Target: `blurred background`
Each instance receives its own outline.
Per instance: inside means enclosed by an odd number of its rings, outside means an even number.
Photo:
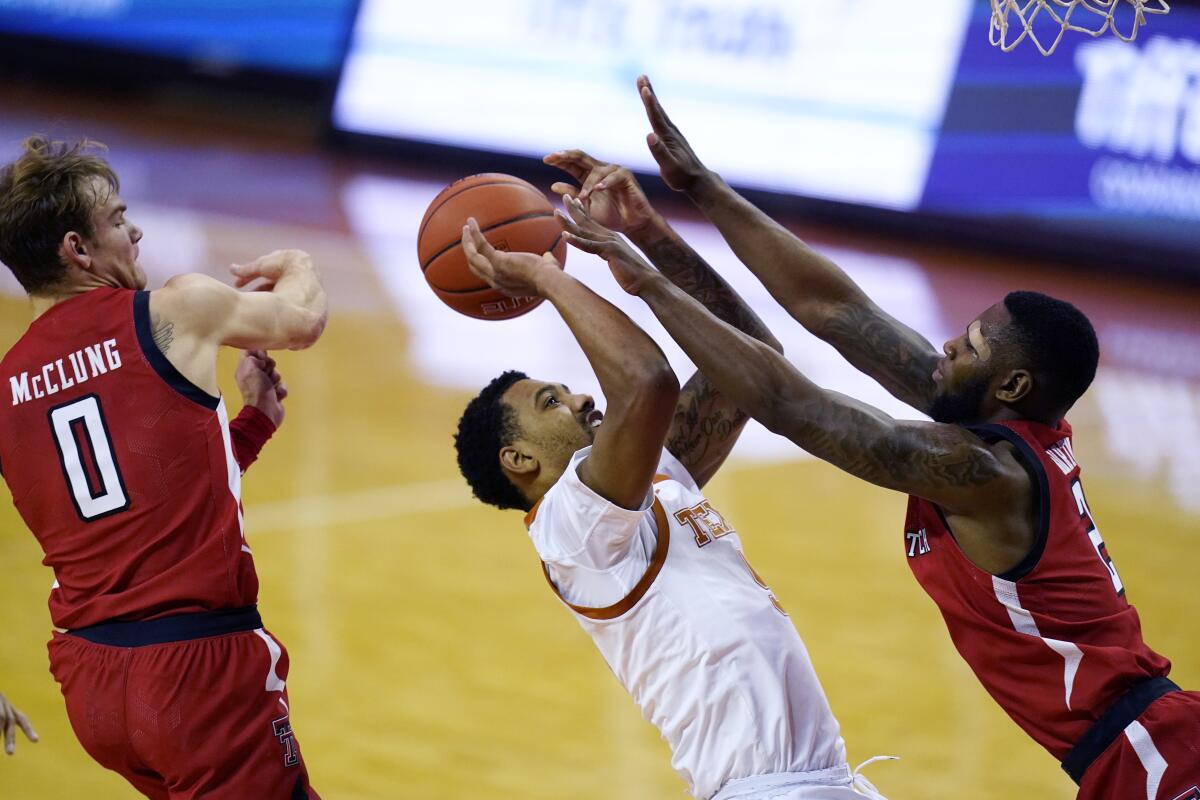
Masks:
[[[477,171],[513,172],[546,189],[560,177],[539,162],[544,153],[575,146],[641,171],[652,200],[753,305],[812,379],[904,417],[917,417],[789,320],[686,201],[661,187],[644,144],[647,126],[633,82],[643,71],[705,162],[846,269],[883,306],[940,345],[1011,289],[1040,289],[1076,302],[1096,323],[1103,357],[1096,383],[1071,414],[1090,503],[1152,646],[1174,660],[1177,683],[1200,687],[1200,594],[1195,589],[1200,486],[1200,9],[1188,2],[1152,18],[1133,44],[1069,34],[1050,58],[1025,45],[1006,55],[988,44],[989,3],[975,0],[854,0],[471,0],[430,4],[386,0],[0,0],[0,162],[12,160],[32,132],[105,142],[132,219],[145,230],[141,256],[153,288],[182,271],[225,276],[227,265],[285,246],[310,250],[324,272],[334,308],[331,326],[315,349],[279,357],[292,392],[287,422],[246,477],[247,532],[260,570],[264,619],[292,653],[292,718],[316,788],[327,798],[682,798],[664,746],[545,585],[519,516],[478,505],[456,471],[450,434],[466,401],[495,374],[512,367],[601,395],[580,351],[550,306],[505,323],[459,317],[434,298],[417,266],[415,234],[426,205],[446,183]],[[909,576],[903,548],[903,497],[857,482],[753,425],[709,491],[804,636],[845,734],[852,764],[882,752],[903,760],[873,766],[869,776],[890,798],[1073,798],[1072,782],[994,706],[954,651],[937,611]],[[0,564],[4,565],[0,689],[35,721],[43,741],[0,761],[0,797],[134,797],[125,783],[91,762],[73,737],[47,663],[49,569],[8,502],[0,511]],[[652,331],[685,380],[691,366],[638,302],[619,293],[601,262],[573,251],[566,266]],[[29,322],[28,304],[9,272],[0,269],[0,348],[13,344]],[[226,391],[236,400],[231,352],[223,360]]]

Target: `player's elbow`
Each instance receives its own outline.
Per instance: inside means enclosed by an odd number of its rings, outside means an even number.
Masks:
[[[315,311],[306,309],[297,309],[293,316],[289,321],[286,337],[288,342],[288,349],[295,350],[306,349],[313,346],[319,339],[323,333],[328,321],[328,310]]]
[[[678,400],[680,389],[678,378],[669,364],[663,359],[661,364],[648,365],[640,369],[634,379],[629,384],[633,392],[644,402],[659,406],[674,408]]]

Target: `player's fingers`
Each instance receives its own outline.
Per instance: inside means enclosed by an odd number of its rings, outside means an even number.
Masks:
[[[11,756],[15,750],[15,736],[16,728],[14,716],[10,713],[4,713],[3,728],[5,748],[5,752]]]
[[[14,709],[16,723],[23,732],[28,740],[32,742],[37,742],[39,738],[31,723],[23,713]]]
[[[638,80],[639,92],[649,120],[653,129],[660,134],[664,134],[671,129],[672,125],[651,86],[647,76],[643,75]]]
[[[490,262],[496,253],[495,249],[483,234],[475,218],[468,218],[468,230],[472,242],[476,251]]]
[[[555,182],[550,187],[552,192],[561,196],[576,196],[578,193],[578,187],[568,183],[562,182]]]
[[[607,229],[595,222],[588,213],[584,205],[576,198],[565,198],[565,203],[572,218],[575,221],[582,232],[592,234],[607,233]]]
[[[582,182],[586,176],[599,162],[584,151],[577,149],[558,151],[547,156],[543,159],[545,163],[563,170],[569,174],[578,181]]]
[[[603,191],[619,183],[628,181],[633,182],[633,175],[631,171],[624,167],[613,165],[613,169],[594,185],[592,191]]]
[[[280,382],[275,388],[277,400],[282,401],[288,396],[288,390],[285,383]]]
[[[662,167],[670,164],[673,160],[661,137],[656,133],[649,133],[646,139],[648,147],[652,155],[658,164]]]
[[[564,232],[563,236],[567,243],[582,251],[598,255],[602,254],[606,246],[606,242],[592,239],[574,234]]]
[[[579,197],[580,200],[587,200],[600,182],[609,177],[620,168],[616,165],[603,165],[593,169],[584,182]]]

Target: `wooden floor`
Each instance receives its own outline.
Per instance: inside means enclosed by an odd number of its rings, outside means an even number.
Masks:
[[[433,375],[415,340],[458,329],[448,310],[427,311],[433,296],[412,295],[427,315],[407,314],[386,279],[390,269],[417,269],[407,254],[385,265],[350,219],[317,220],[322,203],[342,209],[337,199],[319,198],[297,212],[245,200],[235,173],[224,177],[232,214],[219,201],[165,188],[160,155],[126,189],[133,220],[141,207],[153,282],[176,269],[215,267],[275,246],[308,247],[325,267],[336,306],[326,337],[312,351],[279,356],[292,391],[287,422],[244,481],[248,531],[261,581],[263,618],[291,652],[292,719],[317,790],[332,800],[525,798],[530,799],[682,798],[685,787],[670,769],[667,749],[610,674],[592,644],[547,589],[518,513],[493,511],[473,503],[455,468],[450,432],[471,391]],[[891,800],[1070,798],[1074,788],[1055,762],[1016,728],[985,694],[951,646],[940,617],[910,576],[903,549],[903,498],[858,482],[819,462],[742,452],[712,483],[707,493],[737,527],[757,569],[772,586],[804,638],[843,728],[852,764],[880,753],[903,759],[872,766],[868,775]],[[948,325],[960,326],[1016,282],[1066,286],[1098,315],[1106,358],[1099,382],[1073,415],[1089,501],[1153,646],[1174,660],[1177,683],[1200,688],[1198,505],[1189,496],[1200,450],[1200,370],[1196,370],[1197,293],[897,245],[875,243],[846,253],[898,250],[929,283]],[[44,652],[50,628],[45,602],[51,579],[35,543],[5,498],[1,512],[0,688],[35,721],[43,741],[0,761],[0,798],[19,800],[135,797],[122,781],[89,761],[72,734]],[[296,172],[265,144],[216,140],[188,146],[132,131],[99,116],[87,122],[134,149],[155,141],[181,163],[226,152],[216,163],[258,164],[267,180]],[[24,331],[29,312],[8,282],[0,285],[0,348],[6,348]],[[1,97],[0,152],[7,160],[21,128],[36,125],[37,108],[22,117]],[[296,156],[314,176],[344,172],[345,165],[311,153]],[[1163,330],[1179,350],[1169,357],[1122,342],[1151,340]],[[474,336],[504,337],[506,326],[473,322]],[[445,328],[413,321],[441,312]],[[416,229],[417,219],[395,219],[397,228]],[[816,238],[849,249],[837,234]],[[133,174],[127,150],[113,154]]]

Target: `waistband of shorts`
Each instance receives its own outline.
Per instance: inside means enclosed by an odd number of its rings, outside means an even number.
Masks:
[[[1081,782],[1084,774],[1089,767],[1125,729],[1128,725],[1139,717],[1154,701],[1167,694],[1180,691],[1179,687],[1166,677],[1158,677],[1145,680],[1132,686],[1099,718],[1068,752],[1060,765],[1078,786]]]
[[[142,621],[111,621],[65,631],[67,635],[75,636],[97,644],[119,647],[137,647],[205,638],[255,630],[264,627],[256,605],[243,607],[177,615]]]
[[[849,786],[854,778],[848,764],[843,764],[827,769],[805,772],[774,773],[729,780],[710,800],[746,800],[757,797],[766,792],[774,792],[806,786]]]

